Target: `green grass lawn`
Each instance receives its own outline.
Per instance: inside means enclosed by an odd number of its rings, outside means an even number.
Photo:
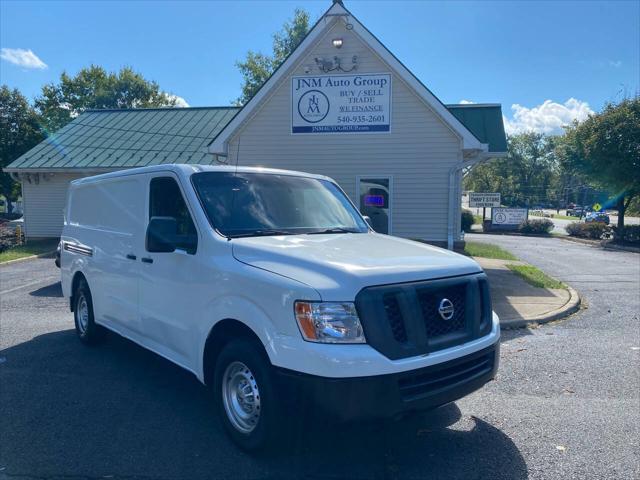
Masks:
[[[519,259],[509,252],[495,245],[480,242],[466,241],[465,246],[464,253],[469,256],[481,257],[488,258],[508,260],[517,260]]]
[[[536,267],[529,265],[516,265],[510,264],[506,266],[516,274],[523,278],[528,283],[536,287],[556,289],[566,288],[566,285],[559,281],[550,277]]]
[[[59,241],[54,239],[53,240],[31,241],[23,245],[13,247],[6,250],[0,254],[0,264],[8,261],[39,254],[55,251]]]

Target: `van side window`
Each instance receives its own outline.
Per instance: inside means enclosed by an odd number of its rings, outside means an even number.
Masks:
[[[176,180],[170,177],[156,177],[151,180],[150,185],[150,204],[149,218],[160,216],[163,217],[172,217],[176,219],[177,225],[177,231],[176,244],[177,248],[184,250],[191,254],[195,254],[197,247],[197,233],[191,216]]]

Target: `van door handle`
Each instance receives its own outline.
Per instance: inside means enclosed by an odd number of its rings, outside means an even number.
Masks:
[[[126,257],[126,258],[131,260],[135,260],[137,259],[136,255],[131,254],[127,254]]]
[[[149,263],[149,264],[153,263],[153,259],[148,257],[145,257],[141,258],[141,260],[143,263]]]

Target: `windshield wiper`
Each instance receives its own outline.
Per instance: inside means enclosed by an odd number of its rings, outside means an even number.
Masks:
[[[328,234],[351,233],[361,233],[360,230],[356,229],[352,229],[339,227],[333,227],[335,228],[331,228],[323,230],[311,232],[307,233],[310,235],[321,234]]]
[[[263,229],[261,230],[255,230],[243,233],[228,235],[228,238],[238,238],[260,236],[266,236],[289,235],[293,235],[293,233],[288,231],[272,229]]]

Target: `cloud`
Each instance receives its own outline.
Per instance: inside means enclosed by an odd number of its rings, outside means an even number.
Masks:
[[[27,50],[19,48],[14,49],[10,48],[2,48],[0,51],[0,58],[15,65],[28,69],[45,69],[49,67],[31,50]]]
[[[477,103],[469,100],[461,99],[463,100],[460,100],[459,104],[472,104]]]
[[[175,95],[171,94],[167,94],[170,99],[175,100],[175,104],[174,107],[179,108],[185,108],[190,106],[186,100],[182,97]]]
[[[562,134],[564,126],[569,125],[573,120],[584,121],[590,114],[594,113],[587,103],[573,98],[571,98],[563,104],[547,100],[540,105],[530,108],[517,104],[513,104],[511,108],[513,112],[513,119],[508,119],[505,115],[504,120],[505,130],[508,134],[512,134],[531,131],[548,134]]]
[[[610,66],[616,68],[620,68],[622,65],[622,61],[620,60],[610,60],[609,63]]]

